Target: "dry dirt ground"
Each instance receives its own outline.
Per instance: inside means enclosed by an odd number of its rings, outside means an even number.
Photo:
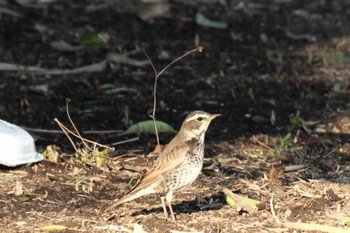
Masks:
[[[350,232],[350,68],[350,11],[350,1],[303,1],[299,0],[249,1],[172,1],[164,5],[147,6],[140,1],[51,1],[16,1],[0,1],[0,118],[28,128],[35,139],[38,151],[45,154],[46,160],[40,163],[12,168],[0,167],[0,226],[3,232],[42,232],[55,229],[64,232],[309,232]],[[111,200],[121,197],[137,180],[153,159],[148,155],[156,144],[156,138],[150,134],[140,134],[134,141],[130,141],[135,135],[118,136],[118,132],[137,122],[148,119],[152,111],[154,74],[143,52],[145,50],[158,71],[178,57],[201,44],[205,51],[192,53],[175,64],[160,77],[158,84],[156,117],[178,129],[187,112],[198,109],[223,115],[210,126],[206,140],[206,158],[203,172],[193,186],[175,195],[173,206],[177,219],[177,224],[164,219],[159,196],[149,196],[121,205],[111,212],[104,213]],[[70,115],[84,137],[105,145],[123,142],[107,153],[100,157],[92,157],[90,153],[75,152],[72,146],[53,119],[56,118],[72,129],[66,115],[65,98],[70,98]],[[259,201],[258,206],[250,207],[244,201],[233,206],[227,203],[224,188],[242,196]],[[165,144],[174,134],[160,134],[161,143]],[[160,12],[158,17],[143,18],[156,8]],[[201,20],[202,15],[211,21]]]

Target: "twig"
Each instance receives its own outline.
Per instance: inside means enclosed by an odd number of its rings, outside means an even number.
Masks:
[[[143,50],[143,51],[145,55],[149,61],[154,72],[155,78],[154,86],[153,91],[153,108],[151,117],[153,121],[155,131],[157,143],[157,145],[160,145],[159,135],[158,134],[158,130],[156,126],[155,119],[156,100],[157,83],[158,79],[159,75],[158,77],[157,70],[156,71],[155,67],[145,50]]]
[[[91,151],[93,151],[93,149],[91,149],[83,139],[74,123],[71,118],[69,112],[69,105],[70,99],[68,98],[66,98],[66,110],[67,116],[76,133],[79,137],[77,138],[81,139],[82,143],[86,146],[85,147]]]
[[[73,141],[69,135],[66,130],[66,127],[60,122],[59,121],[56,117],[54,120],[59,126],[63,132],[67,137],[71,143],[75,151],[77,151],[77,149]]]
[[[300,165],[296,165],[286,166],[284,170],[286,172],[290,172],[300,170],[308,167],[308,165],[304,164],[298,164]]]
[[[122,141],[117,142],[110,144],[114,146],[123,144],[131,142],[138,141],[139,139],[139,137],[136,137],[134,138],[129,139]]]
[[[18,71],[31,73],[46,75],[52,75],[75,74],[85,72],[83,73],[101,72],[105,69],[107,62],[105,59],[97,63],[81,67],[76,68],[71,70],[53,69],[51,70],[33,66],[28,66],[9,63],[6,63],[0,62],[0,70],[3,71]]]
[[[274,194],[273,192],[270,200],[270,206],[271,212],[277,224],[281,224],[281,222],[276,215],[274,210],[273,201]]]
[[[264,143],[260,141],[256,138],[255,138],[254,134],[253,137],[251,139],[252,142],[258,144],[260,146],[270,150],[274,150],[273,149]]]
[[[172,65],[183,58],[190,54],[194,52],[202,52],[204,48],[201,46],[200,46],[196,48],[191,50],[192,51],[189,51],[177,58],[169,64],[158,73],[157,77],[158,77],[164,72]]]
[[[157,82],[159,77],[172,65],[186,56],[194,52],[199,51],[197,52],[202,52],[204,48],[200,46],[187,52],[174,60],[165,67],[158,73],[154,65],[151,60],[147,54],[145,50],[143,50],[145,55],[149,61],[154,72],[155,78],[153,93],[153,108],[152,115],[149,116],[152,118],[155,130],[156,137],[157,141],[157,145],[160,145],[159,137],[158,132],[156,125],[156,121],[155,123],[156,118],[155,116],[156,106],[157,96],[156,98],[157,90]]]
[[[333,233],[349,233],[350,231],[347,229],[338,228],[330,226],[318,224],[312,224],[297,222],[285,222],[284,225],[285,227],[299,230],[314,231],[326,232]]]
[[[78,138],[82,139],[87,142],[100,146],[106,148],[107,148],[109,147],[98,143],[82,137],[80,137],[76,134],[70,130],[65,126],[56,118],[54,120],[58,125],[59,123],[59,125],[64,133],[67,135],[65,132],[66,131],[73,135],[74,136]]]
[[[53,130],[37,128],[32,128],[24,126],[19,126],[22,128],[28,131],[41,133],[58,134],[56,133],[63,134],[63,132],[59,130]],[[123,131],[121,130],[89,130],[85,131],[82,131],[82,133],[87,134],[108,134],[119,133]]]

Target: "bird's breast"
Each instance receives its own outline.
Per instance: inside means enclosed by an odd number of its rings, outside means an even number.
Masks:
[[[162,192],[166,193],[170,191],[178,191],[192,184],[196,179],[199,175],[202,169],[203,164],[204,150],[204,145],[200,146],[196,146],[190,151],[186,154],[185,159],[178,167],[171,172],[164,176],[161,182]]]

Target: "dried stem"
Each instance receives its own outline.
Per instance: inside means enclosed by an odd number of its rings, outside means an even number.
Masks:
[[[158,131],[155,120],[156,120],[155,116],[156,104],[156,97],[157,83],[159,75],[158,76],[157,71],[155,67],[145,50],[143,50],[143,51],[145,55],[149,61],[154,72],[155,78],[154,86],[153,91],[153,108],[152,115],[150,115],[153,121],[155,132],[157,143],[157,145],[160,145],[160,143]]]
[[[149,116],[152,118],[155,130],[156,137],[157,141],[157,145],[160,145],[159,137],[157,128],[155,120],[156,120],[155,114],[156,110],[157,96],[157,86],[158,78],[172,65],[186,56],[194,52],[202,52],[204,48],[200,46],[187,52],[174,60],[165,67],[158,73],[155,67],[145,50],[142,50],[149,61],[154,72],[155,78],[153,93],[153,108],[152,115]]]
[[[67,137],[71,143],[75,151],[77,151],[77,149],[73,141],[69,135],[65,128],[66,128],[56,117],[54,120],[59,126],[63,132]]]
[[[52,130],[37,128],[32,128],[23,126],[19,126],[22,128],[28,131],[35,132],[43,133],[54,134],[62,134],[63,132],[59,130]],[[120,133],[123,131],[121,130],[84,130],[86,131],[81,131],[85,134],[109,134]]]
[[[83,141],[99,146],[106,148],[107,148],[109,147],[98,143],[82,137],[82,136],[75,133],[70,130],[65,126],[56,118],[53,120],[59,125],[63,132],[67,135],[67,131],[70,135],[71,134],[76,137]],[[70,140],[72,141],[71,138]],[[75,146],[74,147],[75,149]]]
[[[274,193],[273,192],[270,200],[270,206],[271,212],[273,216],[273,217],[275,220],[277,224],[281,224],[281,222],[278,218],[275,213],[273,202]]]
[[[67,116],[76,133],[79,137],[77,138],[80,138],[82,142],[85,146],[87,148],[91,151],[92,151],[92,150],[83,139],[80,134],[77,128],[71,118],[69,112],[69,105],[70,99],[68,98],[66,98],[66,110]]]

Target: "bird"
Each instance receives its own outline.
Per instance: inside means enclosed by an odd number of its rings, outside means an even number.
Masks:
[[[204,153],[204,142],[205,134],[211,121],[222,114],[212,114],[202,111],[193,111],[185,118],[177,135],[168,143],[149,169],[141,178],[132,189],[119,200],[114,200],[115,202],[104,211],[106,212],[123,203],[128,202],[137,198],[151,194],[161,194],[161,200],[165,218],[168,219],[169,217],[165,202],[167,202],[172,221],[177,222],[171,204],[174,192],[178,192],[191,185],[199,175],[202,169]]]

